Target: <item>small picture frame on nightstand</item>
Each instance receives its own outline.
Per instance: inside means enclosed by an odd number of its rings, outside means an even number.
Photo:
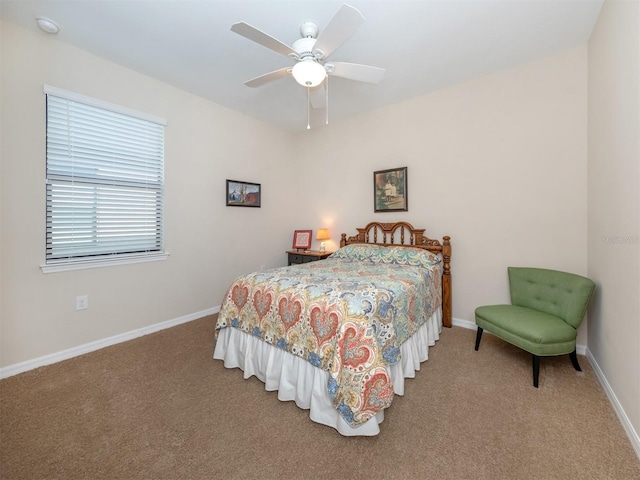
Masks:
[[[312,230],[294,230],[293,244],[292,248],[300,250],[306,250],[310,248],[312,239]]]

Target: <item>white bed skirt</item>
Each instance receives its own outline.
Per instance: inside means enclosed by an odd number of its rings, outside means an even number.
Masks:
[[[311,420],[334,428],[343,436],[376,436],[379,432],[379,425],[384,419],[384,410],[365,423],[355,428],[348,424],[334,407],[327,391],[329,373],[302,359],[235,328],[227,327],[220,331],[213,355],[214,359],[223,360],[225,368],[240,368],[244,373],[244,378],[250,378],[253,374],[264,383],[267,391],[278,391],[278,399],[282,401],[294,401],[298,407],[309,410]],[[428,347],[434,345],[439,338],[442,326],[442,312],[440,308],[416,333],[401,346],[401,354],[398,362],[388,367],[393,384],[395,394],[404,395],[404,378],[415,378],[415,372],[420,369],[420,363],[428,360]]]

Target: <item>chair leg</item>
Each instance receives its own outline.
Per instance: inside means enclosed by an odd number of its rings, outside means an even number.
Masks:
[[[477,330],[475,347],[475,351],[478,351],[479,346],[481,339],[483,331],[483,329],[479,327],[478,326]]]
[[[573,367],[578,371],[582,371],[578,362],[576,351],[574,348],[574,351],[569,354]]]
[[[539,373],[540,359],[537,355],[532,354],[533,376],[533,384],[535,388],[538,388]]]

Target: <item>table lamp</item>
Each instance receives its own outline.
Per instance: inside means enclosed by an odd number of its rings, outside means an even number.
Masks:
[[[329,232],[327,228],[319,228],[317,232],[316,239],[321,241],[320,247],[320,251],[323,252],[325,251],[325,240],[329,240],[330,239]]]

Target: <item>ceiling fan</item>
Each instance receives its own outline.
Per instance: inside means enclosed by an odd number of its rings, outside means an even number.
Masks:
[[[307,129],[310,128],[309,104],[316,108],[325,108],[326,123],[328,123],[328,76],[334,76],[374,84],[380,83],[384,76],[386,69],[372,66],[341,62],[328,62],[328,57],[351,36],[365,20],[364,16],[354,7],[344,4],[342,6],[320,34],[317,24],[305,21],[300,28],[301,38],[289,46],[252,26],[244,22],[235,23],[231,27],[232,31],[269,49],[293,59],[296,63],[291,67],[285,67],[259,76],[244,83],[250,87],[258,87],[273,81],[292,75],[297,83],[307,88],[308,99],[307,122]]]

